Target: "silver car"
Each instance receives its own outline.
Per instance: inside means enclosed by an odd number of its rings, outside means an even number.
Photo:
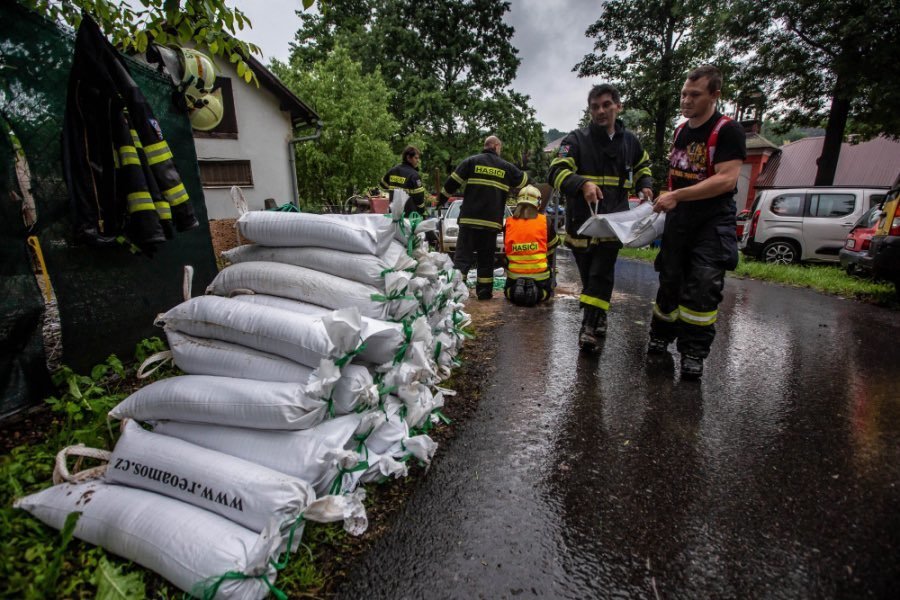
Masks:
[[[441,235],[440,247],[441,251],[450,254],[455,252],[459,231],[458,220],[463,201],[460,199],[455,199],[451,198],[446,211],[441,221],[440,231]],[[503,230],[501,229],[500,233],[497,237],[496,249],[498,253],[503,253]],[[512,211],[510,207],[506,205],[504,213],[504,224],[506,218],[512,216]]]

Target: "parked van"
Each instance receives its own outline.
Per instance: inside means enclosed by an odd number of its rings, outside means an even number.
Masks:
[[[750,211],[752,216],[740,242],[741,251],[745,254],[770,263],[788,264],[803,261],[837,262],[849,231],[865,212],[885,199],[887,188],[858,188],[812,187],[800,188],[765,189],[757,193]]]

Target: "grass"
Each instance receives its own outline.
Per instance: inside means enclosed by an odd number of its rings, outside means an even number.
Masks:
[[[789,265],[771,264],[747,258],[741,254],[739,265],[734,272],[735,276],[799,287],[809,288],[828,294],[896,307],[897,303],[895,290],[893,284],[851,277],[838,265],[815,264]],[[619,256],[652,262],[658,254],[658,248],[644,248],[638,249],[622,248]]]

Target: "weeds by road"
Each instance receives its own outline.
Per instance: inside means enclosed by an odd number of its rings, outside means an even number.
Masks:
[[[785,265],[771,264],[746,258],[742,254],[738,268],[733,272],[735,276],[812,289],[829,294],[865,301],[887,306],[897,307],[896,293],[893,284],[857,278],[849,276],[838,265]],[[656,257],[659,251],[654,248],[623,248],[620,252],[620,256],[652,262]]]

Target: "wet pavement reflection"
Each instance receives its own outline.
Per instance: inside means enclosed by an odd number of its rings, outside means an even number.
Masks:
[[[429,473],[372,551],[358,562],[340,596],[348,598],[505,598],[540,596],[554,598],[883,598],[900,596],[900,390],[897,312],[807,291],[729,278],[717,328],[718,333],[702,382],[680,381],[676,357],[646,359],[645,346],[656,277],[650,264],[619,260],[607,338],[598,356],[580,354],[575,347],[580,318],[576,294],[562,294],[549,305],[530,310],[503,305],[503,322],[493,334],[500,344],[477,413],[439,453]],[[577,289],[575,266],[564,253],[559,262],[562,287]]]

